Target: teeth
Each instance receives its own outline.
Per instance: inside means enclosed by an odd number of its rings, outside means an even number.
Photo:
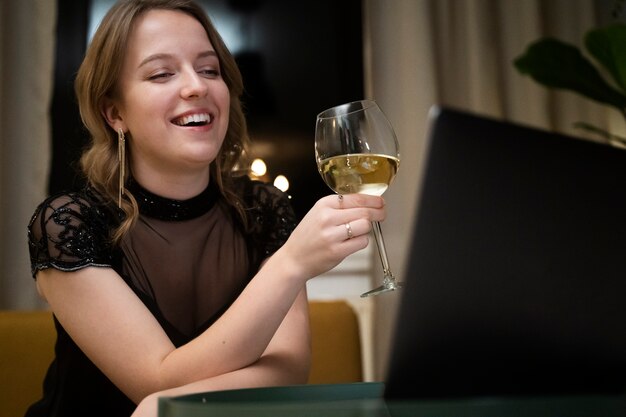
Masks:
[[[200,123],[204,122],[208,123],[211,121],[211,117],[208,113],[205,113],[201,114],[195,114],[186,116],[175,120],[174,123],[178,125],[183,126],[192,123]]]

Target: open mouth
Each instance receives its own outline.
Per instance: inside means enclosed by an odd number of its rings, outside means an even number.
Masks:
[[[203,113],[201,114],[196,114],[184,116],[173,120],[171,122],[179,126],[189,127],[198,126],[202,126],[206,125],[210,123],[212,119],[211,115],[207,113]]]

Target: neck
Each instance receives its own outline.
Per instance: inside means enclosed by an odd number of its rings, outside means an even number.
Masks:
[[[195,197],[204,191],[207,187],[209,183],[209,173],[208,168],[204,172],[191,175],[165,175],[161,174],[157,175],[143,175],[139,172],[133,172],[133,176],[136,182],[144,188],[152,193],[165,198],[177,200],[186,200]]]

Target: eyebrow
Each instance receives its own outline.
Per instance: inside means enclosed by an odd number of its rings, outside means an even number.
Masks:
[[[153,61],[160,60],[166,60],[174,58],[172,54],[162,53],[158,53],[149,56],[143,60],[141,62],[138,66],[138,69],[145,65]],[[213,56],[217,57],[217,53],[213,50],[210,50],[199,53],[196,58],[203,58]]]

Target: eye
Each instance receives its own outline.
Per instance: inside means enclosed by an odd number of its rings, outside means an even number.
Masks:
[[[198,73],[208,78],[216,78],[220,76],[220,73],[218,69],[212,68],[205,68],[207,69],[202,69],[198,71]]]
[[[173,73],[165,72],[160,72],[149,76],[148,79],[148,80],[153,81],[164,81],[173,76]]]

